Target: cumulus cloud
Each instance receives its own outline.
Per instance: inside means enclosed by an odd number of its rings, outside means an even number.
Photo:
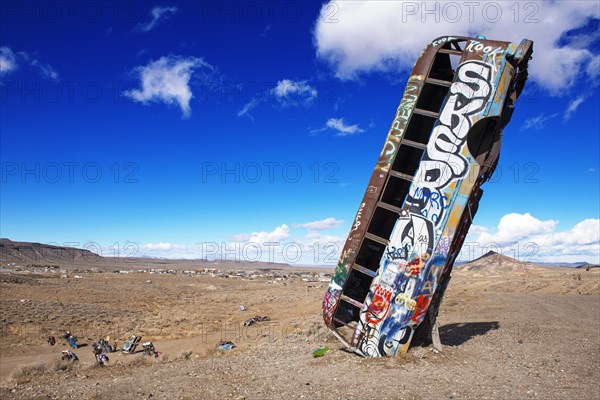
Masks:
[[[491,234],[488,232],[483,232],[478,236],[478,241],[489,243],[493,242],[503,245],[510,244],[531,236],[536,235],[549,233],[553,231],[558,221],[553,220],[541,221],[537,219],[528,213],[522,214],[512,213],[503,216],[500,220],[497,229],[497,233]]]
[[[153,29],[161,22],[169,18],[177,12],[178,8],[174,6],[172,7],[157,7],[152,8],[150,12],[151,20],[147,22],[138,24],[135,29],[140,32],[148,32]]]
[[[6,47],[0,47],[0,76],[3,76],[13,71],[17,68],[16,56],[10,48]]]
[[[484,227],[473,226],[470,230],[460,257],[464,262],[480,256],[487,251],[494,250],[501,253],[524,261],[563,262],[572,262],[585,261],[595,263],[600,263],[600,219],[585,219],[569,229],[561,231],[556,230],[559,222],[555,220],[541,220],[528,213],[522,214],[512,213],[506,215],[501,218],[494,232]]]
[[[254,232],[249,236],[248,242],[257,243],[278,242],[289,238],[290,230],[287,224],[283,224],[277,227],[272,231],[268,232],[264,231],[258,232]]]
[[[135,70],[139,75],[141,88],[123,92],[124,95],[138,102],[145,104],[152,102],[162,102],[166,104],[178,104],[185,119],[191,115],[190,101],[193,96],[190,86],[190,79],[194,71],[200,68],[205,68],[213,71],[212,66],[201,59],[192,57],[167,56],[151,62],[144,66],[139,66]]]
[[[287,224],[282,224],[274,229],[273,231],[264,231],[254,232],[250,234],[241,234],[233,235],[232,238],[234,242],[242,242],[262,244],[272,242],[279,242],[284,240],[288,238],[290,234],[290,230]]]
[[[296,81],[288,79],[283,79],[278,82],[272,92],[277,100],[284,106],[294,106],[311,104],[317,97],[318,91],[307,83],[307,81]]]
[[[297,224],[297,226],[313,231],[318,231],[335,228],[339,227],[345,222],[332,217],[331,217],[320,220],[301,224]]]
[[[352,79],[362,72],[407,70],[411,68],[418,54],[429,40],[450,34],[469,36],[481,34],[491,39],[518,42],[523,38],[534,40],[534,59],[530,66],[531,77],[542,87],[554,94],[560,94],[575,83],[582,69],[587,69],[588,73],[595,73],[598,62],[591,45],[581,48],[581,42],[559,40],[571,31],[585,26],[590,19],[600,18],[600,11],[596,1],[573,1],[535,2],[519,3],[519,14],[512,2],[487,1],[464,3],[397,1],[356,1],[346,2],[332,1],[323,5],[315,25],[314,38],[317,55],[331,64],[340,79]]]

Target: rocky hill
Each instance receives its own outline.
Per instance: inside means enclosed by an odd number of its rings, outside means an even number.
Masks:
[[[480,257],[467,263],[455,266],[457,271],[463,271],[497,273],[508,272],[520,272],[539,267],[535,264],[520,261],[510,257],[502,255],[493,251],[491,251]]]
[[[17,242],[4,238],[0,238],[0,260],[4,265],[13,263],[24,264],[36,264],[45,265],[84,262],[82,263],[91,263],[98,262],[102,257],[88,250],[83,249],[28,242]]]

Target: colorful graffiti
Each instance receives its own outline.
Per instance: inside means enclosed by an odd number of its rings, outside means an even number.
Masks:
[[[391,305],[392,291],[383,287],[377,284],[374,288],[374,293],[371,301],[366,311],[366,319],[367,323],[371,325],[375,325],[383,320],[387,315],[390,309]]]
[[[400,142],[405,130],[408,121],[416,105],[417,100],[423,85],[424,76],[411,76],[408,81],[402,99],[398,108],[387,137],[386,142],[381,153],[377,164],[376,169],[381,171],[388,172],[391,164],[392,158],[396,153]]]
[[[469,61],[460,65],[457,70],[457,79],[450,88],[450,93],[440,114],[439,123],[434,127],[431,138],[419,169],[419,173],[415,180],[419,182],[423,187],[432,190],[439,190],[445,187],[452,181],[465,176],[467,170],[468,160],[461,153],[472,125],[471,116],[481,111],[487,103],[492,92],[491,81],[491,69],[489,65],[478,61]]]
[[[435,40],[421,52],[410,77],[378,161],[323,302],[323,316],[326,324],[344,343],[360,354],[371,357],[392,356],[406,351],[416,331],[420,336],[434,320],[456,253],[461,246],[473,216],[467,206],[485,178],[486,165],[480,165],[469,150],[468,139],[474,125],[486,117],[501,119],[507,104],[511,106],[522,88],[527,75],[518,69],[526,67],[532,52],[532,41],[524,40],[519,46],[519,55],[515,56],[517,48],[513,43],[447,36]],[[420,114],[415,126],[430,131],[418,133],[424,138],[427,133],[429,138],[417,169],[408,188],[388,184],[391,178],[409,180],[404,170],[395,171],[400,144],[417,147],[414,141],[403,143],[405,131],[412,122],[413,113]],[[371,229],[374,210],[379,206],[399,211],[390,214],[387,222],[394,228],[383,237]],[[444,96],[442,104],[424,101],[431,108],[421,108],[421,99],[425,85]],[[405,196],[401,207],[380,205],[389,189],[394,191],[392,196]],[[448,76],[449,54],[462,53],[460,61],[452,75]],[[346,307],[337,307],[343,294],[354,309],[362,303],[361,311],[348,315]],[[363,278],[346,285],[351,267]],[[351,334],[338,332],[337,327],[343,325],[352,326]],[[496,131],[488,133],[497,138],[498,124],[488,124]],[[423,118],[434,118],[430,125],[422,124]],[[332,324],[336,312],[341,319]],[[361,265],[354,265],[355,258],[360,259]],[[490,157],[497,157],[498,153],[489,152]],[[452,82],[448,88],[444,80]]]
[[[421,254],[431,252],[433,245],[433,224],[427,219],[421,215],[403,210],[397,222],[390,239],[390,243],[386,248],[385,254],[388,259],[393,260],[402,260],[407,261],[415,249]]]
[[[467,134],[488,102],[493,92],[492,69],[484,63],[477,61],[467,61],[458,66],[455,80],[451,86],[414,179],[387,246],[372,290],[366,298],[366,308],[361,315],[363,326],[368,325],[369,335],[365,335],[356,347],[364,354],[372,356],[393,356],[404,343],[409,343],[414,328],[423,320],[436,288],[438,273],[445,264],[451,237],[456,226],[446,223],[452,213],[462,212],[466,203],[464,198],[457,199],[453,194],[462,185],[473,185],[462,180],[470,169],[470,154],[466,145]],[[395,293],[394,301],[390,303],[389,317],[384,319],[373,318],[369,310],[374,302],[381,303],[381,297],[377,292],[387,288]],[[375,345],[375,341],[385,341],[383,345]]]

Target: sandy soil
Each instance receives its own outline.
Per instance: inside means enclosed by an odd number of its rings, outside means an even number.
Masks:
[[[77,280],[37,275],[11,277],[3,274],[0,289],[0,376],[0,399],[185,399],[210,398],[259,399],[303,398],[428,399],[432,398],[507,399],[600,399],[600,271],[576,271],[568,269],[535,268],[520,272],[455,271],[440,312],[441,338],[445,348],[437,355],[429,347],[412,348],[405,357],[394,359],[364,359],[346,351],[325,329],[319,313],[326,283],[306,283],[295,277],[282,283],[267,283],[265,279],[228,279],[205,276],[88,274]],[[112,353],[108,368],[93,368],[91,344],[101,335],[110,335],[121,345],[126,337],[134,332],[153,342],[162,355],[158,358]],[[81,361],[71,370],[63,371],[52,361],[60,358],[60,351],[67,348],[61,339],[54,348],[44,343],[48,334],[58,336],[68,328],[86,345],[76,351]],[[272,317],[270,321],[244,328],[243,321],[256,315]],[[332,348],[323,358],[312,358],[311,352],[324,343]],[[220,340],[232,340],[238,347],[227,352],[215,349]],[[29,372],[23,365],[42,362],[45,366]],[[249,310],[239,311],[241,303]]]

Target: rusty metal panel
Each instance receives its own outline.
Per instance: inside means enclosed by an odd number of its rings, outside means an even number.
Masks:
[[[460,250],[482,194],[480,186],[493,172],[498,160],[502,129],[508,123],[516,100],[527,78],[527,65],[532,53],[532,42],[524,39],[518,46],[513,43],[474,38],[448,36],[439,38],[427,45],[416,61],[377,163],[359,208],[323,302],[323,316],[326,325],[344,344],[359,354],[372,357],[397,355],[406,352],[414,335],[420,336],[435,323],[439,304],[449,280],[452,266]]]

